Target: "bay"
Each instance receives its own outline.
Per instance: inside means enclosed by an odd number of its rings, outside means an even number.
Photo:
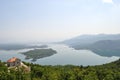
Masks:
[[[52,49],[57,51],[57,54],[51,55],[53,56],[46,57],[39,59],[38,58],[36,62],[32,62],[31,60],[25,60],[25,56],[19,53],[25,52],[33,49],[29,49],[15,50],[11,50],[7,51],[3,50],[0,50],[0,60],[4,61],[5,62],[10,58],[15,57],[19,58],[23,61],[33,63],[44,65],[81,65],[85,66],[90,65],[99,65],[111,62],[116,60],[120,58],[117,56],[107,57],[101,56],[89,50],[76,50],[64,44],[48,44],[48,48],[52,48]]]

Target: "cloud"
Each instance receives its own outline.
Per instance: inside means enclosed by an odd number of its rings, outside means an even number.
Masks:
[[[113,0],[101,0],[105,3],[109,3],[113,4]]]

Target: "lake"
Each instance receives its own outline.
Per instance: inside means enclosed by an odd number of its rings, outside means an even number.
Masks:
[[[74,65],[81,65],[85,66],[90,65],[99,65],[111,62],[116,60],[120,58],[118,56],[114,56],[110,57],[101,56],[89,50],[76,50],[64,44],[48,44],[48,48],[51,48],[57,51],[57,54],[55,54],[51,56],[39,59],[38,58],[36,62],[32,62],[35,63],[43,65],[69,65],[67,64]],[[21,50],[11,50],[7,51],[3,50],[0,50],[0,60],[5,61],[6,61],[10,58],[15,57],[19,58],[23,61],[27,62],[31,62],[31,60],[25,60],[25,56],[21,54],[20,53],[31,50],[32,49],[23,49]]]

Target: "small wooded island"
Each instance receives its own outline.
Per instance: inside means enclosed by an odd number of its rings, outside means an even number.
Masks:
[[[26,57],[26,59],[31,59],[32,57],[32,61],[36,61],[38,59],[46,57],[51,56],[57,53],[56,51],[50,48],[51,49],[37,49],[31,50],[20,54],[24,54]]]

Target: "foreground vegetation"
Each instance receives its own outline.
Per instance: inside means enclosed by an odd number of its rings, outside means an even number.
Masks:
[[[32,59],[30,58],[34,59],[31,61],[36,61],[36,60],[41,58],[50,56],[56,54],[54,53],[58,53],[54,50],[52,49],[35,49],[33,50],[32,50],[22,53],[23,54],[26,56],[26,59]]]
[[[57,65],[59,66],[43,66],[36,64],[25,63],[26,65],[31,66],[31,71],[29,72],[25,72],[24,69],[19,69],[17,70],[11,69],[9,73],[8,70],[8,69],[5,65],[5,63],[1,62],[0,63],[0,80],[120,80],[120,60],[116,61],[111,63],[98,66],[87,66],[85,67],[81,66],[77,66],[69,65],[63,66]]]

